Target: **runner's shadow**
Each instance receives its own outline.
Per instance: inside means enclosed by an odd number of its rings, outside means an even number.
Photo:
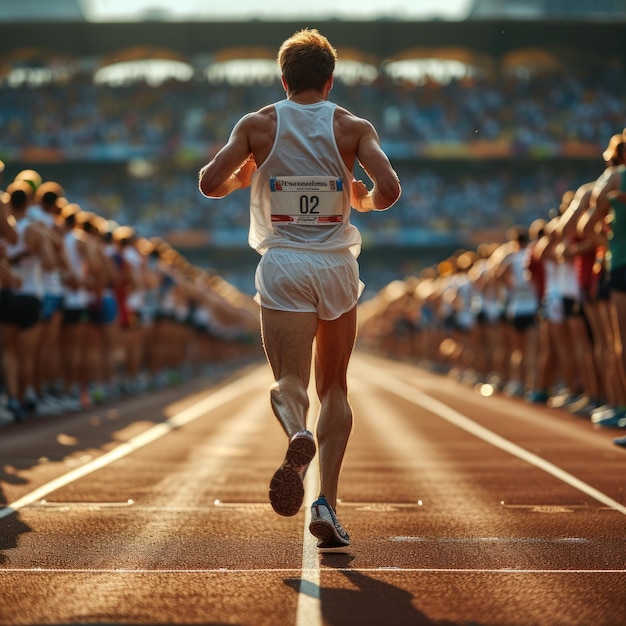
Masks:
[[[30,527],[20,520],[17,513],[12,513],[4,517],[0,517],[0,566],[6,564],[10,564],[10,557],[2,552],[17,547],[17,543],[19,535],[32,531]],[[0,512],[8,504],[6,496],[2,487],[3,484],[23,485],[29,482],[19,474],[11,465],[0,464]]]
[[[0,565],[11,565],[11,557],[3,552],[17,547],[19,536],[31,531],[31,528],[20,519],[17,513],[12,514],[0,519]]]
[[[413,596],[409,591],[349,568],[349,563],[355,558],[351,554],[327,554],[322,557],[321,565],[339,571],[351,584],[346,588],[339,588],[324,586],[319,587],[310,581],[299,579],[286,579],[284,583],[296,591],[320,599],[323,623],[332,626],[342,626],[346,624],[359,624],[359,626],[414,626],[455,626],[451,621],[434,621],[419,611],[412,602]],[[320,572],[322,577],[327,573],[326,569]]]

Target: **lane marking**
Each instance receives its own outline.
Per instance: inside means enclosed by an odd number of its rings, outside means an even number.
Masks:
[[[195,420],[209,412],[241,396],[241,390],[250,388],[254,383],[256,379],[267,379],[267,375],[262,367],[240,379],[236,380],[207,397],[179,412],[144,432],[119,445],[114,449],[91,461],[37,488],[15,501],[0,510],[0,519],[7,517],[24,507],[44,499],[47,495],[112,463],[151,443],[177,429]]]
[[[319,449],[309,466],[305,476],[304,485],[305,489],[304,498],[305,513],[304,513],[302,565],[296,610],[295,626],[317,626],[323,623],[322,618],[320,589],[320,571],[316,540],[307,529],[310,521],[310,503],[316,499],[319,483]],[[309,391],[311,398],[310,409],[311,414],[317,416],[319,409],[319,401],[314,390]]]
[[[621,513],[626,515],[626,507],[612,498],[539,456],[500,436],[439,401],[418,390],[397,378],[387,375],[383,370],[363,361],[359,361],[356,370],[369,370],[372,375],[360,374],[367,381],[374,380],[381,389],[388,391],[438,416],[459,428],[492,445],[536,467],[596,500]]]
[[[478,537],[474,538],[454,537],[429,537],[407,536],[390,537],[390,541],[395,542],[437,543],[445,543],[466,544],[470,545],[478,543],[528,544],[565,544],[570,543],[574,544],[591,543],[592,539],[575,537],[550,538],[520,537]]]
[[[21,573],[28,574],[167,574],[268,574],[278,573],[297,576],[309,572],[300,568],[257,568],[249,569],[245,568],[237,569],[220,568],[198,569],[117,569],[113,568],[95,569],[13,568],[0,568],[0,575]],[[381,567],[359,568],[349,567],[345,568],[333,567],[324,568],[325,571],[332,572],[394,573],[457,573],[478,574],[482,573],[529,574],[626,574],[626,569],[528,569],[506,568],[409,568],[382,566]],[[317,622],[308,622],[313,625]],[[319,568],[315,568],[319,572]]]

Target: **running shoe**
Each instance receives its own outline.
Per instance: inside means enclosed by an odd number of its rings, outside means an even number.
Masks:
[[[612,441],[619,446],[626,447],[626,436],[622,437],[616,438]]]
[[[295,434],[290,440],[284,461],[271,479],[269,491],[269,497],[272,507],[281,516],[292,516],[298,513],[304,497],[304,489],[303,480],[307,469],[316,452],[316,447],[313,435],[309,430],[302,430]]]
[[[592,398],[588,398],[586,404],[581,403],[579,404],[569,405],[565,408],[573,414],[584,417],[590,418],[592,413],[600,407],[601,401],[597,399]]]
[[[13,397],[9,397],[7,401],[6,407],[12,416],[15,422],[21,423],[27,418],[27,413],[21,402],[17,398]]]
[[[530,390],[525,393],[524,396],[525,401],[529,403],[546,404],[549,397],[547,393],[544,390],[537,389],[533,390]]]
[[[559,409],[563,408],[567,405],[579,399],[576,395],[572,394],[568,389],[563,389],[558,393],[548,398],[547,403],[548,407]]]
[[[311,520],[309,526],[309,531],[318,539],[317,548],[322,552],[339,552],[343,551],[350,546],[350,539],[348,534],[339,522],[333,509],[324,497],[320,496],[311,506]]]
[[[63,407],[51,396],[47,395],[43,395],[39,397],[35,410],[35,415],[43,417],[63,414],[64,410]]]
[[[626,410],[620,407],[621,408],[615,408],[603,411],[594,411],[591,416],[591,422],[598,426],[626,428]]]

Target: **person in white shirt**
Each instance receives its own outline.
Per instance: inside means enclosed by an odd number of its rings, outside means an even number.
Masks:
[[[35,221],[26,214],[33,192],[29,184],[23,181],[15,181],[7,189],[11,210],[15,223],[17,240],[6,247],[6,256],[10,264],[13,278],[13,292],[9,317],[10,331],[5,338],[3,361],[5,381],[9,398],[8,407],[16,421],[22,421],[28,412],[36,409],[34,386],[35,382],[35,364],[38,344],[42,328],[41,319],[42,302],[44,294],[43,272],[54,268],[54,254],[50,240]]]
[[[361,246],[360,232],[350,222],[351,207],[362,212],[389,209],[402,193],[399,180],[380,144],[374,125],[329,101],[337,53],[326,38],[314,29],[303,29],[282,43],[277,57],[287,98],[243,116],[236,124],[226,145],[199,172],[199,189],[206,197],[221,198],[241,188],[251,187],[249,244],[262,256],[255,272],[264,346],[275,380],[269,392],[273,410],[289,439],[286,457],[270,482],[270,502],[277,513],[289,516],[298,513],[304,494],[302,478],[316,451],[315,437],[305,428],[309,402],[307,391],[315,343],[316,390],[321,404],[316,431],[320,454],[320,496],[311,507],[310,531],[317,537],[319,550],[345,549],[351,541],[335,515],[339,474],[352,426],[352,411],[347,398],[347,368],[356,335],[356,305],[362,288],[357,261]],[[352,174],[358,161],[374,184],[370,190]]]

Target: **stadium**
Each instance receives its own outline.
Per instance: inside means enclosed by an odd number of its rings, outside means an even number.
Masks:
[[[507,4],[475,1],[463,21],[407,21],[388,19],[373,21],[313,20],[306,23],[327,35],[339,52],[334,100],[374,123],[403,183],[403,199],[382,219],[354,217],[364,236],[363,272],[369,289],[376,289],[395,277],[409,275],[461,247],[473,248],[484,241],[502,241],[507,227],[545,217],[558,206],[563,193],[597,177],[603,168],[601,155],[610,137],[626,125],[624,80],[626,53],[620,44],[626,12],[626,2],[511,2]],[[0,99],[1,159],[6,163],[5,183],[20,169],[35,168],[45,179],[61,181],[68,197],[85,209],[136,228],[145,236],[159,235],[201,265],[211,265],[248,292],[256,255],[247,248],[247,195],[237,194],[219,207],[197,194],[197,171],[223,143],[234,123],[244,112],[283,97],[274,58],[277,44],[304,24],[294,21],[170,22],[157,12],[136,23],[97,23],[88,21],[79,2],[23,2],[0,8]]]
[[[260,626],[538,626],[613,626],[626,623],[626,496],[623,473],[626,448],[626,62],[626,0],[317,0],[313,3],[195,0],[0,0],[0,624],[186,624]],[[320,17],[291,18],[310,6]]]

